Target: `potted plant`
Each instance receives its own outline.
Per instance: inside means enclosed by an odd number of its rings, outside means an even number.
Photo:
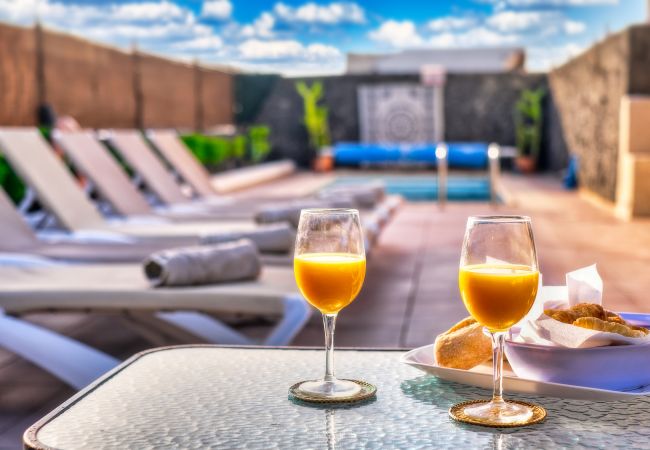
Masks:
[[[517,169],[523,173],[531,173],[536,171],[539,154],[541,149],[543,116],[543,98],[547,92],[542,88],[534,90],[524,90],[516,104],[515,111],[516,144],[518,153],[515,162]]]
[[[328,109],[324,106],[318,104],[324,95],[324,91],[322,82],[313,82],[310,87],[304,82],[300,81],[296,83],[296,89],[302,98],[304,106],[304,124],[308,132],[310,146],[315,154],[314,165],[315,170],[320,171],[324,171],[331,170],[333,166],[333,159],[331,149],[331,142],[328,118]]]

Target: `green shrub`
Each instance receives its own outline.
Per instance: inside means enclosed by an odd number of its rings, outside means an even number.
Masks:
[[[23,182],[16,174],[2,155],[0,155],[0,184],[5,191],[15,204],[18,204],[23,198],[26,192],[26,188]]]
[[[265,125],[259,125],[255,126],[251,126],[248,131],[248,135],[250,144],[250,158],[253,163],[261,162],[267,157],[271,149],[269,138],[270,134],[270,128]]]
[[[244,135],[239,135],[232,138],[231,145],[231,157],[235,158],[236,160],[243,161],[246,159],[248,139]]]

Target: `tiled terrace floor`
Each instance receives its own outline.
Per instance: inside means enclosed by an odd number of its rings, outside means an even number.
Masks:
[[[341,314],[337,328],[337,345],[344,346],[412,347],[430,343],[435,335],[466,315],[457,291],[457,266],[466,217],[471,214],[489,214],[494,211],[484,203],[449,203],[443,212],[433,203],[405,204],[386,229],[369,262],[367,279],[361,296]],[[650,221],[620,222],[606,212],[591,205],[576,194],[563,191],[556,180],[539,178],[535,180],[507,177],[504,182],[510,200],[508,206],[500,206],[497,212],[527,214],[533,218],[541,268],[546,284],[561,284],[567,271],[596,261],[605,283],[605,305],[614,310],[650,311],[650,278],[646,275],[650,262]],[[25,428],[71,395],[73,391],[48,374],[4,351],[0,351],[0,450],[20,448],[20,437]],[[113,355],[125,357],[149,345],[115,318],[77,315],[53,316],[42,315],[29,318],[51,328],[67,332],[77,338]],[[315,316],[294,342],[298,345],[322,345],[322,328],[319,318]]]

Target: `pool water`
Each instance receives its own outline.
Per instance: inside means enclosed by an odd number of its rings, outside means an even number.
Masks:
[[[333,182],[331,186],[339,186],[359,184],[374,181],[381,181],[386,187],[387,194],[400,194],[406,199],[412,201],[435,201],[438,197],[438,181],[436,176],[344,176],[340,176]],[[451,201],[490,201],[490,184],[488,178],[480,177],[449,176],[447,186],[447,198]]]

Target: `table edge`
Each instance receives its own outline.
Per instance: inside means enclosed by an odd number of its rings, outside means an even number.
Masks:
[[[39,430],[78,402],[87,395],[96,389],[141,358],[150,354],[163,351],[192,348],[210,348],[256,350],[295,350],[304,351],[323,350],[322,346],[300,346],[296,347],[288,346],[279,346],[231,345],[197,344],[157,347],[149,349],[136,353],[73,395],[60,405],[48,413],[28,428],[23,435],[23,448],[27,450],[58,450],[40,442],[37,437]],[[395,352],[405,352],[411,348],[398,348],[342,347],[335,351]]]

